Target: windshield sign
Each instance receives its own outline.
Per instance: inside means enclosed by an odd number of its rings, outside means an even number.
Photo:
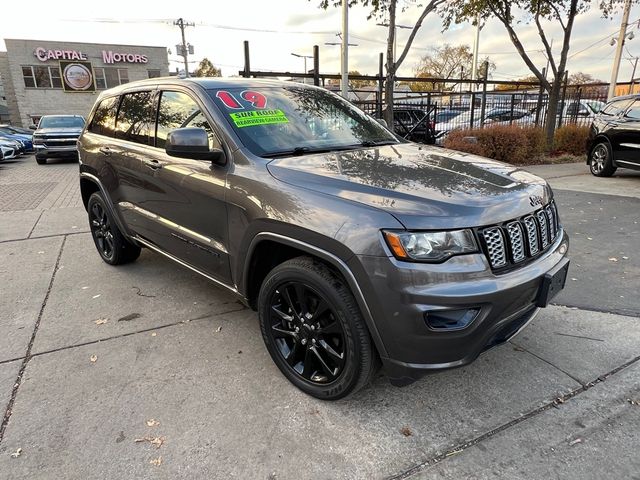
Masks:
[[[321,151],[339,150],[395,143],[399,143],[395,136],[371,118],[340,97],[325,90],[305,87],[288,86],[259,88],[254,91],[237,88],[214,90],[208,92],[228,123],[237,134],[244,145],[253,153],[260,156],[297,155]]]

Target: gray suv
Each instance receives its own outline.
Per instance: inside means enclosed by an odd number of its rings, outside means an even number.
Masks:
[[[552,192],[545,181],[516,167],[457,152],[405,142],[340,97],[320,88],[283,82],[246,79],[165,79],[129,83],[100,94],[79,141],[81,190],[95,244],[102,259],[113,266],[136,260],[142,247],[158,252],[231,292],[258,313],[262,337],[274,362],[289,380],[306,393],[325,400],[341,399],[367,384],[380,364],[395,386],[411,383],[426,373],[468,364],[484,351],[513,337],[564,287],[568,266],[568,238],[560,223]]]
[[[48,158],[68,158],[77,159],[78,154],[77,147],[77,140],[85,124],[85,119],[79,115],[46,115],[41,118],[33,135],[33,144],[35,151],[36,162],[40,165],[46,164]]]

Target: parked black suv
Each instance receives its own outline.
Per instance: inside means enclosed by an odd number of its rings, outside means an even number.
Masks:
[[[143,246],[160,253],[229,290],[258,312],[263,339],[271,356],[286,377],[304,392],[322,399],[339,399],[367,384],[379,362],[396,385],[406,384],[428,372],[465,365],[485,350],[516,335],[564,285],[568,264],[568,239],[561,226],[551,190],[543,180],[517,168],[475,156],[400,141],[392,133],[341,98],[325,90],[300,84],[242,79],[163,79],[130,83],[102,93],[79,140],[81,189],[96,247],[104,261],[113,265],[134,261]]]
[[[640,170],[640,94],[614,98],[608,102],[592,121],[586,148],[588,157],[587,162],[593,175],[601,177],[608,177],[614,174],[618,167],[622,167]]]

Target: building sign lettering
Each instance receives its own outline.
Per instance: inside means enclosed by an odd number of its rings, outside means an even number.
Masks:
[[[48,50],[42,47],[36,48],[34,53],[37,58],[41,61],[56,60],[87,60],[87,55],[81,51],[52,49]]]
[[[103,62],[107,64],[120,63],[147,63],[148,59],[146,55],[127,53],[122,53],[102,50],[102,54]]]
[[[85,52],[73,50],[47,49],[43,47],[37,47],[34,52],[35,57],[42,62],[53,60],[87,61],[88,57]],[[105,64],[128,63],[148,63],[148,56],[136,53],[130,53],[116,52],[109,50],[102,50],[102,59]]]

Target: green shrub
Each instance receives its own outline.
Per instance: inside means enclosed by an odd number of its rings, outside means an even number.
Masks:
[[[556,129],[554,137],[554,153],[564,153],[572,155],[584,155],[590,128],[589,126],[581,125],[566,125]]]
[[[449,133],[444,142],[446,148],[483,156],[515,165],[537,163],[537,160],[544,151],[544,134],[540,128],[502,125],[497,125],[478,129],[455,130]],[[475,138],[475,142],[469,140]]]

